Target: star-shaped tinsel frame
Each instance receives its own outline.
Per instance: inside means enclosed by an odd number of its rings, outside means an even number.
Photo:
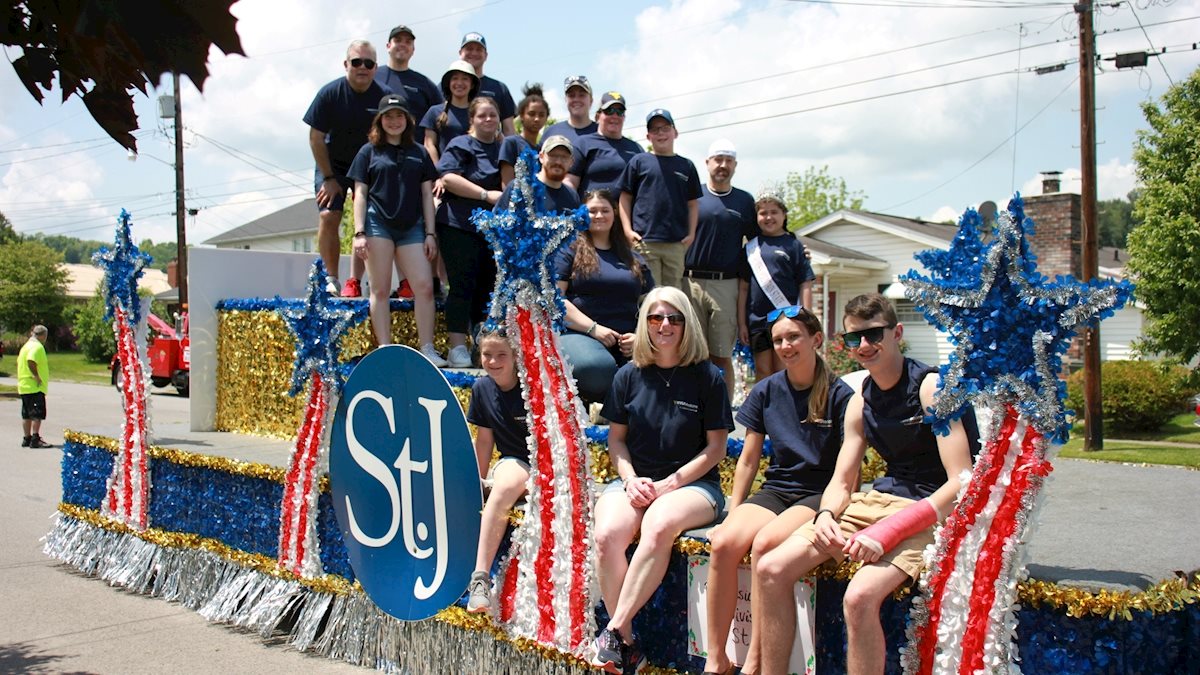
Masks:
[[[112,320],[115,308],[120,307],[125,313],[131,326],[136,326],[141,320],[141,304],[137,289],[137,281],[143,275],[143,271],[152,261],[152,256],[141,251],[131,240],[131,215],[123,208],[118,216],[113,248],[102,247],[91,257],[94,264],[104,269],[103,290],[105,297],[105,320]]]
[[[549,269],[550,260],[561,247],[569,243],[577,231],[586,229],[590,221],[583,205],[572,211],[547,212],[545,208],[546,187],[537,177],[540,166],[536,153],[527,147],[519,157],[515,168],[514,189],[511,195],[511,209],[494,213],[477,208],[470,219],[491,245],[497,269],[496,283],[485,328],[493,329],[503,324],[507,307],[514,305],[517,293],[525,288],[533,289],[538,294],[538,304],[544,308],[555,323],[555,328],[560,329],[564,307],[554,276]]]
[[[296,346],[289,395],[294,396],[304,390],[310,372],[316,372],[339,393],[344,383],[344,374],[339,362],[341,338],[349,327],[362,320],[366,303],[353,303],[331,302],[331,296],[326,287],[326,270],[321,258],[316,258],[310,270],[307,285],[308,294],[306,299],[282,304],[278,312],[293,334]],[[362,307],[351,307],[351,303]]]
[[[1027,238],[1034,233],[1034,222],[1026,217],[1018,193],[989,232],[975,209],[968,209],[960,220],[959,229],[948,251],[926,250],[915,257],[930,271],[928,278],[913,270],[901,276],[906,295],[934,326],[947,332],[955,350],[941,369],[942,385],[931,409],[935,432],[948,433],[949,423],[962,416],[975,397],[987,397],[990,405],[1011,403],[1036,429],[1054,441],[1065,442],[1068,431],[1063,404],[1066,394],[1065,383],[1057,377],[1062,365],[1061,360],[1078,328],[1111,315],[1131,298],[1133,286],[1128,280],[1079,282],[1069,276],[1058,276],[1052,281],[1038,272]]]

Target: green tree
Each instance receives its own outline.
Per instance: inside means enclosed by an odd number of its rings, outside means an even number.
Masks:
[[[73,319],[73,330],[77,340],[77,344],[87,360],[101,363],[109,361],[115,352],[115,339],[111,322],[104,319],[105,309],[105,300],[99,287],[95,294],[83,305],[76,310]]]
[[[0,245],[14,243],[20,240],[20,235],[18,235],[12,225],[11,221],[0,211]]]
[[[1116,199],[1102,200],[1098,201],[1099,245],[1103,247],[1112,247],[1125,248],[1128,234],[1135,226],[1137,221],[1134,216],[1134,204],[1138,195],[1138,190],[1130,191],[1127,199]]]
[[[0,324],[8,330],[20,333],[39,323],[49,326],[61,326],[68,275],[63,267],[61,254],[39,242],[33,241],[23,241],[0,246]]]
[[[830,175],[828,166],[822,166],[819,170],[811,166],[803,172],[791,172],[782,183],[777,183],[773,188],[779,191],[788,207],[788,228],[793,231],[840,209],[860,209],[866,196],[859,190],[851,191],[843,178]]]
[[[149,239],[144,239],[138,246],[141,251],[150,255],[153,260],[151,267],[159,270],[166,271],[168,263],[176,258],[178,253],[176,241],[172,241],[156,243]]]
[[[1200,68],[1185,80],[1171,87],[1159,103],[1151,101],[1142,104],[1142,110],[1150,129],[1139,130],[1133,156],[1142,189],[1136,201],[1134,215],[1141,222],[1128,236],[1130,260],[1128,267],[1137,286],[1136,295],[1143,305],[1148,318],[1142,346],[1145,351],[1178,357],[1187,363],[1200,352],[1200,332],[1196,329],[1200,314],[1200,213],[1200,89]]]

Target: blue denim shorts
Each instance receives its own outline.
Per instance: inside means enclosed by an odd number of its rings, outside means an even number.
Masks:
[[[404,229],[394,227],[385,223],[372,208],[368,207],[364,231],[367,237],[390,239],[396,247],[423,243],[425,236],[425,232],[422,219]]]
[[[723,512],[725,504],[725,497],[718,482],[709,480],[701,479],[688,484],[680,488],[694,490],[703,495],[714,509],[714,519]],[[623,479],[618,478],[604,486],[602,495],[612,492],[625,492]]]

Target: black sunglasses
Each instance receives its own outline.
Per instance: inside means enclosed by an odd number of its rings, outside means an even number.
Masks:
[[[671,325],[682,326],[685,319],[683,313],[672,313],[668,314],[648,314],[647,319],[648,323],[653,326],[659,326],[665,321],[669,321]]]
[[[883,341],[884,331],[896,327],[895,323],[882,326],[873,327],[851,332],[846,332],[842,334],[842,340],[846,347],[850,349],[857,349],[864,340],[872,344],[879,344]]]
[[[768,323],[773,323],[781,317],[795,318],[802,313],[808,313],[806,309],[801,305],[792,305],[771,310],[767,315],[767,319]]]
[[[611,116],[624,117],[626,113],[624,108],[615,107],[611,107],[600,111],[606,114]]]
[[[356,68],[361,67],[368,69],[374,69],[377,64],[375,60],[362,58],[353,58],[348,60],[351,66]]]

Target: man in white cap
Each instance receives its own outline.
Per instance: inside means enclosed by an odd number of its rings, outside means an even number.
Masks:
[[[484,75],[483,68],[488,56],[486,40],[483,35],[477,32],[469,32],[464,35],[460,44],[460,58],[472,65],[479,80],[479,89],[476,95],[492,98],[498,106],[502,125],[503,136],[511,136],[516,134],[514,123],[516,104],[507,85],[497,79]]]
[[[755,213],[755,200],[749,192],[732,187],[731,182],[737,166],[737,154],[734,144],[726,139],[718,139],[709,146],[706,162],[709,180],[702,187],[696,236],[685,257],[684,285],[704,329],[712,362],[723,370],[727,387],[732,398],[734,385],[732,354],[738,331],[737,313],[738,269],[745,241],[760,235]]]

